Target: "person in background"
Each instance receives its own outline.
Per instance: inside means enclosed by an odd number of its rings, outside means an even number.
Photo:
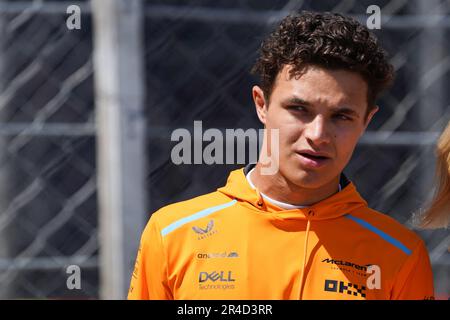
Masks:
[[[429,229],[444,228],[448,228],[450,224],[450,121],[439,139],[436,148],[436,157],[437,157],[435,178],[436,180],[435,193],[431,203],[428,208],[421,217],[421,220],[419,224],[420,227]]]

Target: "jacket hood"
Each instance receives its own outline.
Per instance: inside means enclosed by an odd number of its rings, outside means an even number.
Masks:
[[[249,167],[235,170],[230,173],[226,185],[218,189],[219,192],[237,200],[243,205],[253,210],[268,214],[276,218],[284,220],[289,219],[323,220],[337,218],[357,209],[363,207],[367,207],[367,203],[360,195],[357,191],[353,183],[349,181],[342,175],[345,180],[347,180],[346,185],[342,190],[323,200],[310,206],[304,208],[285,210],[265,200],[261,195],[258,189],[252,189],[246,178],[245,174]]]

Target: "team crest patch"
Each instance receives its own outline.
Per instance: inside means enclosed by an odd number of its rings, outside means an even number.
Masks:
[[[214,228],[214,220],[210,220],[206,226],[207,227],[203,228],[198,226],[193,226],[192,229],[197,235],[198,233],[198,240],[200,240],[208,237],[216,233],[217,233],[217,229]]]

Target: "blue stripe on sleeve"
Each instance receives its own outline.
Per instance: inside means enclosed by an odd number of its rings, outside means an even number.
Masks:
[[[400,249],[408,255],[409,255],[413,252],[409,249],[399,241],[396,239],[390,236],[384,232],[365,221],[349,214],[345,216],[345,217],[356,222],[365,228],[375,233],[388,242]]]
[[[164,236],[177,229],[186,224],[199,219],[207,216],[217,211],[224,209],[233,205],[237,202],[237,200],[233,200],[233,201],[220,205],[208,208],[186,217],[174,222],[168,226],[163,229],[162,228],[161,235]]]

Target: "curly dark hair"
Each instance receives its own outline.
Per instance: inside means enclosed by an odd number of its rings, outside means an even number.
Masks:
[[[341,69],[354,71],[358,73],[368,82],[368,111],[374,107],[377,97],[392,84],[394,77],[394,68],[387,60],[386,52],[380,46],[376,37],[364,26],[354,19],[333,13],[319,13],[303,11],[299,14],[288,16],[282,20],[278,27],[261,45],[259,57],[252,69],[252,73],[260,77],[260,84],[266,98],[269,99],[277,76],[285,65],[292,65],[291,76],[301,75],[307,65],[317,65],[329,69]]]

